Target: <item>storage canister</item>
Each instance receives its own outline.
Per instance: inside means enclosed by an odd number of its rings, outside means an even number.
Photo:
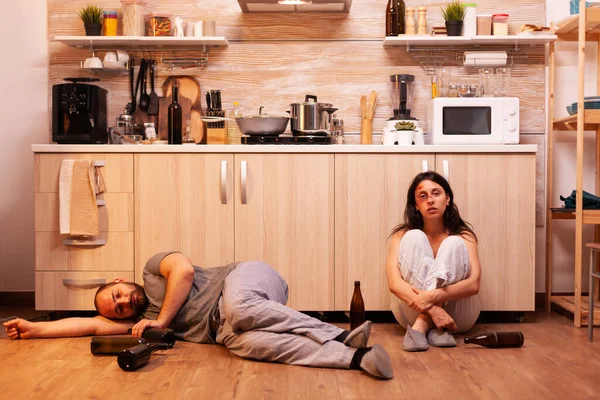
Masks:
[[[471,3],[464,3],[465,11],[466,11],[463,22],[463,36],[467,37],[471,37],[477,35],[477,15],[476,10],[477,4]]]
[[[477,15],[477,35],[492,35],[492,15],[490,14],[481,14]]]
[[[493,36],[508,36],[508,20],[509,14],[495,14],[492,16],[493,26]]]
[[[145,19],[146,31],[146,36],[171,36],[171,19],[172,15],[167,13],[156,12],[146,15]]]
[[[118,21],[117,16],[117,11],[104,11],[103,14],[103,36],[116,36],[117,34]]]
[[[123,36],[144,36],[144,10],[147,3],[145,0],[121,0],[123,12],[122,25],[123,23]]]

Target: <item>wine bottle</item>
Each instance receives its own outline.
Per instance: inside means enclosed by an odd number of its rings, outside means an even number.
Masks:
[[[182,144],[183,135],[182,120],[182,108],[178,101],[178,87],[175,81],[172,87],[172,102],[168,108],[168,144]]]
[[[364,303],[361,292],[360,285],[360,281],[354,281],[354,290],[351,302],[350,309],[350,329],[352,330],[364,323],[366,319],[365,314],[365,308]]]
[[[120,368],[126,371],[132,371],[136,370],[149,362],[152,353],[157,350],[165,350],[169,348],[168,343],[147,343],[145,344],[140,344],[122,351],[117,357],[117,362]]]
[[[173,347],[176,339],[174,334],[172,331],[155,328],[146,328],[142,334],[142,338],[148,343],[165,343],[169,345],[169,347]],[[129,329],[128,332],[130,335],[133,329]]]
[[[386,36],[398,36],[398,22],[399,12],[397,4],[397,0],[388,0],[386,11]]]
[[[464,343],[467,344],[471,343],[492,348],[498,348],[521,347],[525,341],[522,332],[516,332],[488,332],[477,335],[464,338]]]
[[[91,339],[90,348],[92,354],[118,354],[124,350],[140,344],[145,344],[146,340],[142,338],[137,338],[130,336],[93,336]]]

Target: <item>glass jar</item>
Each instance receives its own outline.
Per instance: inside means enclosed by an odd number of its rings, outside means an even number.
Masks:
[[[117,11],[104,11],[103,14],[103,36],[116,36],[117,34],[118,21],[117,16]]]
[[[456,98],[459,97],[458,92],[458,85],[449,85],[448,88],[448,97],[452,98]]]
[[[123,13],[122,21],[123,29],[123,36],[144,36],[144,10],[147,3],[145,0],[121,0]]]
[[[171,20],[172,14],[156,12],[149,14],[145,17],[146,36],[171,36]]]
[[[493,36],[508,36],[508,20],[509,14],[495,14],[492,16],[493,28]]]

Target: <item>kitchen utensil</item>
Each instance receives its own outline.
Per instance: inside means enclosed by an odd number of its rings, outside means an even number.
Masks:
[[[263,112],[264,107],[260,106],[258,115],[245,116],[235,119],[243,135],[274,136],[282,134],[286,130],[290,117],[284,116],[270,116]]]
[[[154,86],[155,74],[155,61],[151,59],[150,64],[150,78],[151,92],[149,96],[150,100],[149,106],[147,111],[148,115],[158,115],[159,107],[159,102],[157,92],[156,94]]]
[[[394,115],[392,119],[403,120],[411,120],[415,118],[410,115],[411,111],[415,85],[414,86],[415,75],[407,74],[390,75],[391,89],[391,96]]]
[[[331,126],[331,114],[332,104],[328,103],[318,103],[317,96],[311,95],[305,95],[305,102],[290,104],[291,110],[291,130],[294,135],[326,135],[330,134]]]
[[[147,91],[147,70],[151,62],[150,60],[143,60],[145,68],[144,68],[143,72],[139,72],[142,74],[142,91],[140,96],[140,100],[139,107],[142,111],[147,111],[149,107],[150,103],[150,97]]]
[[[135,110],[135,106],[134,83],[134,59],[132,58],[129,60],[130,62],[129,77],[130,91],[131,101],[127,103],[126,107],[125,108],[125,113],[131,115],[132,115]]]

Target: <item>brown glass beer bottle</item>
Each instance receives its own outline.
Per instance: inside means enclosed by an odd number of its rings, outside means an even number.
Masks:
[[[360,281],[354,281],[354,290],[351,302],[350,309],[350,329],[352,330],[359,326],[365,322],[365,308],[364,303],[361,292],[360,285]]]
[[[470,344],[470,343],[492,348],[498,348],[521,347],[525,341],[522,332],[488,332],[464,338],[464,344]]]

